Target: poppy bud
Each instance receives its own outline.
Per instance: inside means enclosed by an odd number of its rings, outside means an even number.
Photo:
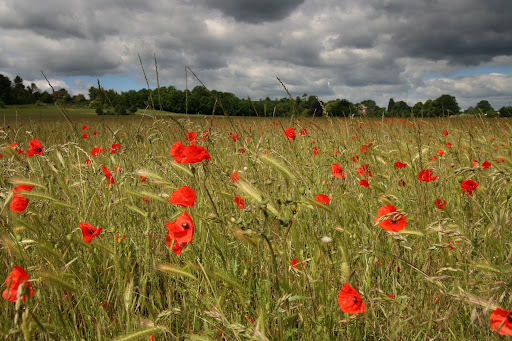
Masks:
[[[457,175],[457,180],[459,183],[463,183],[462,182],[464,179],[464,177],[460,175],[458,177]]]

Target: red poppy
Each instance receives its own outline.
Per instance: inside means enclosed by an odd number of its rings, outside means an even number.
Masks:
[[[423,181],[427,182],[432,181],[437,179],[437,176],[433,176],[433,170],[429,169],[425,169],[425,170],[420,171],[417,176],[419,181]]]
[[[230,175],[230,177],[234,182],[238,182],[240,179],[238,171],[236,171]]]
[[[306,129],[307,128],[303,128],[303,129],[299,131],[299,133],[301,136],[305,136],[309,134],[308,133]]]
[[[176,222],[168,222],[166,225],[168,229],[169,238],[177,241],[182,243],[185,242],[185,243],[192,242],[194,231],[194,223],[189,215],[186,211],[177,218]]]
[[[444,155],[444,151],[441,149],[440,148],[437,152],[437,153],[439,156],[443,156]]]
[[[467,180],[463,180],[461,183],[462,192],[466,194],[468,196],[472,196],[472,192],[480,185],[474,181],[474,180],[469,179],[465,179]]]
[[[25,289],[28,288],[29,297],[33,297],[33,289],[31,284],[29,275],[23,268],[18,266],[14,266],[14,268],[9,274],[5,281],[6,289],[2,292],[2,297],[10,301],[17,302],[18,290],[21,284]],[[26,301],[26,293],[24,293],[22,297],[22,301]]]
[[[97,237],[100,233],[102,229],[102,227],[97,228],[89,224],[84,222],[80,222],[79,226],[80,226],[82,233],[83,239],[87,244],[91,244],[90,243],[94,237]]]
[[[472,161],[472,166],[478,166],[478,161],[474,159]]]
[[[352,287],[347,283],[345,283],[342,288],[338,294],[338,301],[340,308],[343,312],[351,314],[358,313],[365,313],[365,305],[359,293]]]
[[[443,133],[444,136],[447,136],[449,134],[448,130],[445,130]]]
[[[169,199],[169,202],[184,207],[189,207],[194,206],[194,204],[196,197],[194,189],[188,186],[182,186],[176,190],[172,193]]]
[[[43,147],[40,142],[36,139],[32,139],[34,140],[29,141],[29,150],[27,150],[26,155],[30,157],[30,156],[37,155],[41,155],[43,151]]]
[[[115,143],[111,145],[111,153],[114,154],[117,152],[115,151],[119,151],[121,146],[119,143]]]
[[[24,211],[28,205],[29,201],[27,198],[22,195],[23,192],[27,192],[32,190],[34,186],[21,184],[14,188],[13,191],[13,198],[9,206],[11,210],[17,213],[20,213]]]
[[[194,131],[189,131],[185,134],[185,138],[190,142],[198,141],[196,137],[197,135],[198,134]]]
[[[235,196],[233,200],[234,203],[241,209],[243,209],[245,206],[245,202],[242,197],[238,196]]]
[[[489,163],[491,162],[485,161],[482,164],[482,169],[488,169],[492,167],[493,166]]]
[[[314,197],[315,201],[316,201],[325,205],[328,205],[330,201],[330,199],[328,195],[324,194],[319,194]]]
[[[446,200],[442,200],[438,198],[434,201],[435,206],[439,209],[444,209],[444,207],[445,207],[447,203]]]
[[[87,130],[88,128],[88,126],[87,125],[83,125],[82,128],[82,130]]]
[[[91,154],[94,156],[98,156],[101,152],[101,147],[95,147],[91,150]]]
[[[399,162],[401,161],[396,161],[394,164],[396,169],[401,168],[403,168],[407,166],[407,164],[405,163]]]
[[[297,265],[299,262],[297,258],[294,258],[290,263],[292,267],[295,267],[293,268],[298,269],[298,266]]]
[[[293,127],[291,127],[287,128],[284,132],[285,136],[289,138],[287,139],[294,139],[296,136],[295,132]]]
[[[331,175],[334,177],[345,179],[346,177],[346,173],[344,173],[344,170],[336,163],[334,163],[331,167]]]
[[[315,157],[318,153],[318,148],[317,147],[313,147],[313,155],[315,155]]]
[[[179,242],[175,240],[174,241],[172,248],[173,252],[177,255],[180,255],[183,249],[186,245],[188,243],[184,242]],[[169,246],[170,248],[170,245]]]
[[[207,139],[210,134],[210,131],[204,130],[206,131],[203,131],[201,135],[201,138],[204,142]]]
[[[499,308],[497,308],[491,312],[490,319],[490,325],[491,329],[501,335],[512,336],[512,312],[510,311]]]
[[[399,188],[400,187],[404,187],[406,186],[406,182],[402,179],[400,179],[398,183]]]
[[[85,133],[81,136],[85,139],[89,138],[89,135]]]
[[[115,183],[114,179],[110,171],[108,171],[107,167],[104,165],[102,165],[102,169],[104,174],[108,181],[108,185],[113,184]]]
[[[176,162],[181,163],[197,163],[203,160],[210,160],[211,158],[210,154],[208,153],[204,147],[198,146],[192,143],[188,146],[184,146],[182,142],[178,141],[171,147],[170,154]]]
[[[369,187],[370,185],[368,181],[369,180],[363,179],[362,178],[359,182],[360,185],[364,187]]]
[[[147,181],[147,177],[141,175],[140,177],[140,181],[142,182],[146,182]]]
[[[358,168],[358,174],[364,177],[372,177],[373,175],[372,173],[369,169],[369,165],[367,164],[365,164]]]
[[[378,211],[378,215],[374,221],[380,225],[384,229],[388,231],[396,232],[400,231],[406,227],[407,223],[406,218],[401,212],[397,211],[396,207],[392,205],[388,204],[381,207]],[[383,217],[387,217],[387,219],[383,219]]]
[[[236,142],[240,137],[240,135],[238,134],[236,134],[232,132],[229,133],[229,134],[231,137],[233,142]]]

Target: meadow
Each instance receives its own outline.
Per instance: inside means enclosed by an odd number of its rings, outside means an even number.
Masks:
[[[115,117],[70,112],[70,122],[58,116],[4,116],[0,126],[0,254],[2,262],[0,269],[0,338],[31,340],[469,340],[499,339],[512,332],[508,310],[512,308],[511,286],[512,160],[511,150],[512,120],[474,118],[257,118],[140,115]]]

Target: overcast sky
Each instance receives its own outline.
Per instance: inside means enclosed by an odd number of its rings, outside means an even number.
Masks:
[[[44,72],[56,88],[64,87],[73,94],[84,93],[99,80],[105,88],[123,91],[146,87],[139,61],[140,54],[152,89],[156,84],[154,53],[157,58],[160,84],[185,89],[185,65],[189,66],[210,89],[231,92],[242,98],[279,98],[288,96],[275,77],[283,81],[293,96],[316,95],[325,100],[344,98],[354,102],[372,98],[381,106],[386,106],[390,98],[406,101],[409,105],[445,94],[454,95],[463,109],[485,98],[497,109],[504,105],[512,105],[512,0],[185,0],[151,1],[129,0],[0,0],[0,73],[12,78],[19,74],[28,84],[34,82],[44,91],[47,87],[40,71]],[[199,83],[189,77],[189,89]]]

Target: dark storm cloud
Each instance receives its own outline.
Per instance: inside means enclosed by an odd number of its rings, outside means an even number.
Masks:
[[[496,55],[512,55],[512,22],[509,17],[512,10],[512,2],[505,0],[492,0],[488,1],[472,0],[432,1],[416,1],[394,0],[384,2],[373,0],[372,4],[373,10],[390,20],[390,25],[386,30],[391,36],[389,49],[409,56],[434,60],[447,60],[454,65],[474,65],[491,60]]]
[[[256,1],[250,0],[205,0],[203,3],[208,7],[217,9],[226,15],[232,17],[237,21],[249,23],[257,23],[280,20],[288,16],[304,2],[304,0],[260,0]]]

